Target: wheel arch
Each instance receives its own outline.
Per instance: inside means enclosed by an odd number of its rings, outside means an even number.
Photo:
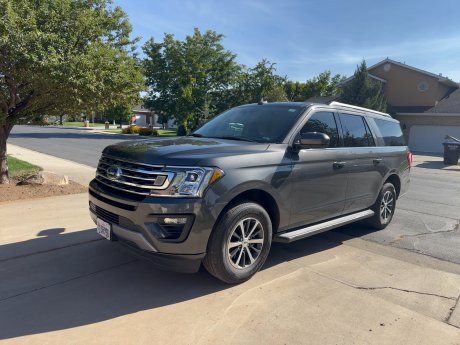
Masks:
[[[399,196],[401,189],[401,181],[399,176],[395,173],[391,173],[386,179],[383,184],[382,186],[387,183],[392,183],[395,188],[396,192],[396,198],[399,198]]]
[[[269,216],[272,223],[272,229],[274,234],[279,227],[280,219],[280,212],[279,207],[274,197],[269,193],[261,189],[254,188],[241,192],[233,197],[221,211],[215,224],[217,224],[228,209],[232,207],[238,203],[242,201],[250,201],[258,204],[262,206],[267,212]]]

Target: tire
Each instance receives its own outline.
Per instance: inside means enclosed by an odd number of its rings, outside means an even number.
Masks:
[[[391,221],[393,217],[395,211],[396,205],[396,191],[394,186],[390,183],[385,183],[382,188],[379,194],[375,203],[371,209],[376,214],[367,220],[367,224],[377,229],[382,229],[386,228]]]
[[[272,226],[270,218],[268,214],[264,208],[258,204],[247,201],[242,201],[227,210],[215,226],[208,243],[207,249],[207,253],[203,261],[203,265],[210,274],[224,282],[230,284],[236,284],[241,283],[251,278],[263,265],[268,255],[271,246],[272,238]],[[242,231],[246,234],[241,239]]]

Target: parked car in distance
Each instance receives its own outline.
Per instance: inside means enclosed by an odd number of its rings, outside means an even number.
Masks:
[[[90,183],[89,192],[90,213],[100,234],[110,240],[117,241],[161,268],[184,272],[196,272],[202,264],[215,277],[227,283],[239,283],[248,279],[261,269],[269,253],[272,242],[291,242],[359,220],[365,220],[375,228],[383,229],[391,222],[398,198],[408,190],[411,155],[404,141],[399,122],[387,114],[335,102],[328,104],[296,103],[287,102],[243,105],[229,110],[212,119],[189,136],[151,139],[124,142],[105,148],[98,165],[96,178]]]

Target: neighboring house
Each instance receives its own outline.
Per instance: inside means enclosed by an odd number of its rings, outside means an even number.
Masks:
[[[387,58],[380,62],[368,68],[369,76],[382,84],[385,96],[390,106],[388,110],[392,116],[399,120],[410,149],[414,151],[438,153],[443,151],[442,143],[446,135],[460,137],[460,93],[459,84],[446,77],[428,72]]]
[[[161,127],[164,125],[158,122],[158,117],[155,112],[150,110],[146,108],[142,105],[138,105],[132,109],[133,112],[132,123],[144,127]],[[169,120],[165,127],[170,128],[176,128],[174,120]]]
[[[133,111],[132,123],[134,123],[139,126],[145,127],[150,126],[156,127],[156,117],[154,112],[150,110],[143,107],[143,105],[138,105],[133,108],[132,113]]]

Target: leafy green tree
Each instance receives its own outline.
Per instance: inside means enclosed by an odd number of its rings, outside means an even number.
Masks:
[[[147,107],[156,111],[165,113],[175,118],[179,126],[190,127],[194,128],[202,122],[203,114],[207,101],[213,104],[215,95],[231,86],[240,67],[235,61],[235,54],[225,49],[221,43],[223,36],[213,31],[207,31],[203,34],[199,29],[195,29],[193,34],[186,37],[184,41],[176,40],[172,34],[165,34],[163,41],[157,44],[152,37],[143,47],[146,57],[144,61],[145,73],[149,90],[148,98],[146,102]]]
[[[118,105],[110,108],[104,112],[104,115],[107,121],[114,121],[119,122],[121,128],[123,123],[131,123],[131,121],[133,114],[130,107],[123,106]]]
[[[360,64],[357,68],[352,79],[342,87],[341,101],[350,104],[360,106],[379,111],[385,112],[387,104],[382,89],[382,85],[379,83],[371,80],[368,73],[365,60]]]
[[[302,102],[312,97],[322,97],[338,95],[340,91],[338,84],[346,78],[339,74],[333,76],[329,70],[326,70],[318,75],[318,76],[308,80],[304,83],[288,81],[284,86],[288,99],[292,101],[298,101]]]
[[[110,0],[42,0],[38,1],[22,0],[0,0],[0,183],[8,183],[8,170],[6,158],[6,141],[14,124],[27,122],[34,118],[46,115],[100,111],[116,105],[128,106],[136,103],[144,83],[141,67],[134,54],[136,40],[129,39],[131,28],[126,15],[119,7],[113,6]]]
[[[258,63],[257,63],[255,67],[249,69],[246,73],[247,74],[243,86],[244,94],[247,99],[247,103],[257,102],[261,100],[261,99],[272,102],[280,102],[288,100],[285,92],[283,86],[287,82],[287,77],[282,77],[276,74],[276,64],[264,59]]]

